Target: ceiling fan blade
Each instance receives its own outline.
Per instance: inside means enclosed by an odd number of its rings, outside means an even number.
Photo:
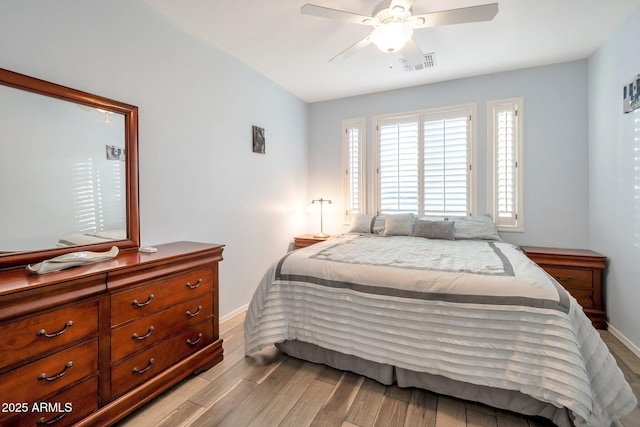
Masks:
[[[405,58],[406,64],[410,66],[414,69],[422,69],[425,61],[425,57],[422,51],[411,37],[400,51],[403,57]]]
[[[498,12],[498,3],[494,3],[484,5],[461,8],[429,13],[415,15],[411,18],[410,22],[413,28],[422,28],[447,25],[485,21],[489,21],[493,19]]]
[[[355,43],[328,61],[334,63],[338,63],[349,57],[355,53],[359,50],[367,46],[372,43],[374,39],[377,32],[379,32],[379,29],[375,29],[367,36],[361,40]]]
[[[365,25],[373,25],[376,21],[371,17],[349,12],[325,7],[312,4],[306,4],[301,7],[301,13],[314,16],[358,24]]]

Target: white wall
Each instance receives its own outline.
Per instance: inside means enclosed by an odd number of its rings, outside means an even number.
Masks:
[[[638,53],[638,42],[640,38],[640,8],[633,13],[589,60],[589,190],[589,216],[590,248],[609,256],[609,263],[606,284],[606,305],[610,325],[634,344],[636,349],[640,348],[640,318],[638,314],[638,303],[640,299],[640,110],[623,115],[623,86],[640,74],[640,57]]]
[[[136,105],[140,108],[139,130],[141,235],[142,245],[154,245],[177,240],[192,240],[226,244],[220,282],[220,311],[223,316],[247,304],[267,266],[286,251],[293,235],[305,232],[307,193],[307,104],[218,49],[186,35],[172,26],[142,0],[113,0],[102,2],[67,0],[48,2],[37,0],[3,0],[0,9],[0,67]],[[254,154],[251,148],[251,125],[262,126],[266,131],[266,155]],[[0,139],[0,144],[11,144],[8,140]]]
[[[525,194],[525,233],[500,233],[504,239],[515,244],[579,248],[587,246],[588,213],[587,100],[587,61],[573,62],[496,74],[311,104],[309,121],[310,193],[314,198],[322,196],[338,202],[342,212],[341,184],[340,135],[342,119],[366,116],[367,123],[368,182],[373,180],[370,155],[372,151],[372,116],[382,114],[477,102],[478,114],[476,124],[478,156],[478,214],[486,213],[486,101],[524,96]],[[335,233],[344,231],[338,214],[327,219],[326,231]]]

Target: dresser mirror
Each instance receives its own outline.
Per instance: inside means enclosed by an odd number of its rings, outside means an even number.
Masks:
[[[74,251],[104,251],[116,246],[123,250],[139,247],[138,178],[137,170],[138,116],[137,107],[13,72],[0,68],[0,195],[1,199],[0,220],[0,269],[25,265]]]

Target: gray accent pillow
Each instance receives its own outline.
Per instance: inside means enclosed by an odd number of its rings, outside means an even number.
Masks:
[[[413,236],[414,215],[410,214],[392,214],[390,215],[385,215],[385,219],[384,236]]]
[[[455,221],[435,221],[423,219],[417,219],[413,236],[431,239],[454,240],[455,238],[454,229]]]

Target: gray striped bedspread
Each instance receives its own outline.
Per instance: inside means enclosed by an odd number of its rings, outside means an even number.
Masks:
[[[349,234],[291,252],[270,267],[255,292],[245,319],[245,353],[250,354],[264,347],[287,340],[299,340],[365,359],[419,372],[424,372],[474,384],[518,391],[545,402],[570,409],[576,425],[607,426],[633,409],[637,401],[617,364],[577,302],[559,284],[512,245],[501,241],[445,241],[402,236],[388,237]]]

